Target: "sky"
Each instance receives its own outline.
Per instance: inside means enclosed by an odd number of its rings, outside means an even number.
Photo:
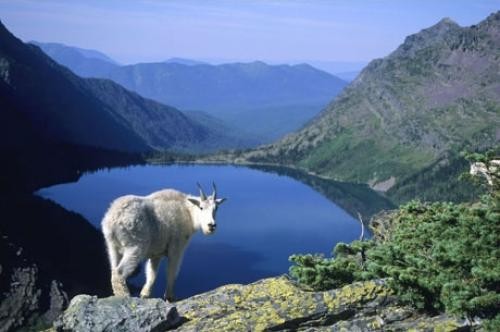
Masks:
[[[24,41],[55,42],[102,51],[122,64],[161,61],[174,56],[215,62],[260,60],[272,63],[317,62],[336,62],[365,63],[373,59],[385,56],[402,43],[407,35],[415,33],[438,22],[441,18],[448,17],[464,27],[478,23],[491,13],[500,10],[500,0],[318,0],[182,0],[177,1],[143,0],[132,1],[124,0],[59,1],[55,0],[0,0],[0,19],[9,30]]]

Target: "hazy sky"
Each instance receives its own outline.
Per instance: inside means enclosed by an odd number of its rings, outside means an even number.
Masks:
[[[461,25],[466,26],[477,23],[491,13],[500,9],[500,0],[344,0],[318,1],[310,0],[222,0],[218,1],[202,0],[163,1],[157,0],[130,1],[126,0],[63,1],[48,0],[0,0],[0,19],[13,33],[25,41],[58,42],[80,47],[100,50],[122,63],[160,61],[173,56],[199,59],[262,60],[274,62],[290,62],[300,60],[343,61],[365,61],[384,56],[401,44],[406,36],[434,24],[444,17],[449,17]]]

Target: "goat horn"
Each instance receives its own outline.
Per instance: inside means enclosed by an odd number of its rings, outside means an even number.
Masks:
[[[199,183],[198,181],[197,184],[197,185],[199,189],[200,193],[200,198],[203,200],[207,199],[206,198],[206,197],[205,193],[204,193],[202,188],[200,184]]]
[[[216,190],[217,192],[215,182],[212,182],[213,192],[212,197],[213,195],[214,200],[216,197]]]

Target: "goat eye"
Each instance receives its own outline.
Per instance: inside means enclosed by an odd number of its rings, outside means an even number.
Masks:
[[[203,207],[200,206],[200,210],[203,210]]]

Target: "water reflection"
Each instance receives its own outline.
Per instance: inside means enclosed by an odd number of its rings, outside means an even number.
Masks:
[[[395,209],[395,205],[389,200],[373,190],[364,184],[360,184],[341,182],[322,178],[308,174],[302,171],[289,168],[274,166],[261,166],[253,165],[248,167],[284,176],[288,176],[301,182],[313,188],[334,203],[338,205],[348,212],[351,216],[356,217],[358,212],[362,215],[364,222],[368,221],[375,214],[383,210]]]

